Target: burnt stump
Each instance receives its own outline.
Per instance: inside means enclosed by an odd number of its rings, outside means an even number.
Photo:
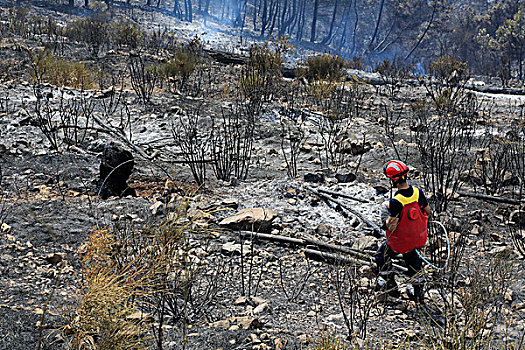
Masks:
[[[98,184],[97,189],[97,193],[102,199],[106,199],[112,196],[121,196],[136,195],[135,191],[128,186],[127,182],[133,170],[134,164],[134,159],[132,154],[115,143],[109,143],[104,146],[100,168]]]

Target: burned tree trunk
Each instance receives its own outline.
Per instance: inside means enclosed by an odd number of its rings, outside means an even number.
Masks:
[[[279,33],[281,33],[283,26],[285,22],[287,12],[288,8],[288,0],[284,0],[284,5],[283,3],[282,11],[279,16],[278,24],[277,25],[279,29]]]
[[[298,16],[297,29],[297,36],[296,38],[298,42],[302,41],[303,33],[304,31],[306,11],[306,0],[301,0],[300,9],[300,15]]]
[[[314,3],[313,13],[312,22],[312,27],[311,31],[310,42],[315,42],[316,34],[316,30],[318,15],[319,0],[315,0]]]
[[[134,159],[132,153],[123,149],[114,143],[109,143],[104,148],[101,162],[97,193],[102,199],[106,199],[112,196],[120,196],[135,195],[134,190],[127,185],[127,181],[131,174],[134,166]]]
[[[283,11],[283,17],[282,22],[280,28],[279,36],[283,37],[285,32],[286,34],[287,30],[290,35],[291,33],[291,26],[295,21],[297,13],[297,0],[293,0],[291,12],[289,11]],[[286,13],[290,13],[287,19],[286,18]],[[288,6],[287,4],[286,7]]]
[[[253,17],[252,19],[253,23],[253,30],[255,31],[259,30],[257,28],[258,8],[260,0],[254,0],[254,4]]]
[[[271,21],[271,23],[268,34],[267,33],[267,38],[270,38],[272,34],[275,27],[276,21],[277,18],[280,11],[280,5],[279,1],[276,1],[275,4],[275,8],[269,13],[273,13],[273,18]]]
[[[192,3],[191,0],[185,0],[185,16],[187,21],[191,23],[193,19]]]
[[[352,56],[354,55],[356,47],[356,36],[359,20],[359,14],[357,10],[357,0],[354,0],[353,4],[354,4],[355,23],[353,28],[352,41],[352,48],[350,54]]]
[[[177,14],[178,10],[178,0],[174,0],[173,11],[171,12],[175,15]]]
[[[423,33],[420,37],[417,42],[407,55],[406,54],[405,60],[407,60],[419,46],[421,43],[423,39],[432,25],[433,23],[437,7],[437,1],[434,5],[431,17],[429,22]]]
[[[208,17],[210,16],[209,12],[210,0],[206,0],[206,1],[203,14],[204,24],[205,25],[206,25]]]
[[[372,37],[368,46],[371,47],[373,44],[377,36],[381,20],[384,7],[385,0],[381,0],[378,16],[375,27]]]
[[[339,44],[338,51],[341,52],[346,43],[348,30],[348,25],[350,21],[350,17],[349,13],[352,5],[350,2],[347,9],[346,8],[342,17],[343,25],[342,24],[343,29],[341,35],[341,40],[340,38]]]
[[[332,18],[328,35],[327,36],[322,42],[322,44],[326,44],[327,43],[332,39],[335,22],[338,8],[339,0],[336,0],[334,6],[333,15],[332,13]]]
[[[265,33],[267,26],[268,26],[269,18],[270,17],[268,13],[268,0],[263,0],[263,6],[261,18],[261,29],[260,36],[263,37]],[[270,8],[271,6],[273,4],[270,4]]]

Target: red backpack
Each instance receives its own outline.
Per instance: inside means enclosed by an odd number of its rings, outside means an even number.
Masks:
[[[418,203],[419,195],[419,189],[413,186],[413,193],[411,197],[406,197],[398,193],[394,198],[400,202],[403,206],[399,219],[398,225],[393,232],[386,230],[387,243],[391,249],[398,253],[403,254],[418,248],[422,248],[426,243],[427,237],[427,223],[428,217],[426,213],[422,211]]]

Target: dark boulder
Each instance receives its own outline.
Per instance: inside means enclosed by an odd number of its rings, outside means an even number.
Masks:
[[[127,181],[131,174],[134,166],[134,162],[133,155],[128,151],[113,143],[109,143],[104,146],[100,168],[99,180],[97,189],[97,193],[102,199],[106,199],[112,196],[119,196],[136,195],[134,190],[128,186]]]
[[[325,182],[325,178],[323,174],[313,173],[308,173],[304,175],[304,180],[305,182],[316,183],[323,183]]]

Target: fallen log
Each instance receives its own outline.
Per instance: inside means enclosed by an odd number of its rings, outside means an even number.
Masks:
[[[342,193],[325,189],[319,189],[318,191],[322,193],[328,194],[333,196],[337,198],[338,197],[346,198],[349,199],[361,202],[362,203],[371,203],[367,200],[363,199],[352,196]]]
[[[344,265],[354,264],[367,265],[371,265],[371,261],[364,261],[360,259],[351,258],[347,257],[337,254],[319,251],[311,249],[305,249],[305,257],[318,261],[322,261]]]
[[[358,258],[352,258],[346,257],[342,255],[334,253],[330,253],[307,248],[305,251],[305,255],[306,257],[316,261],[324,261],[329,263],[346,264],[344,265],[357,264],[370,266],[374,266],[374,262],[369,261]],[[392,264],[392,267],[402,272],[406,272],[409,270],[405,267],[401,266],[397,264]]]
[[[319,261],[324,261],[332,263],[345,264],[358,264],[370,266],[374,266],[374,262],[358,258],[352,258],[346,257],[336,253],[332,253],[320,251],[314,249],[308,248],[305,251],[305,256],[314,260]],[[407,272],[409,270],[405,267],[397,264],[392,264],[393,268],[403,272]]]
[[[365,252],[357,249],[335,245],[316,240],[312,238],[308,237],[299,239],[300,238],[293,238],[280,235],[267,234],[261,233],[244,231],[240,231],[240,235],[245,238],[249,238],[268,241],[273,242],[284,244],[288,244],[302,246],[312,245],[319,249],[330,250],[328,251],[344,253],[349,255],[353,255],[361,259],[372,261],[372,257]]]
[[[282,244],[286,244],[309,247],[309,245],[314,246],[319,249],[319,251],[308,248],[307,250],[311,250],[317,252],[327,254],[331,254],[340,258],[341,255],[320,251],[323,249],[346,254],[353,256],[355,258],[346,258],[348,262],[358,260],[367,264],[374,264],[374,260],[372,257],[373,252],[365,251],[361,251],[357,249],[335,245],[319,241],[312,238],[308,237],[302,239],[270,234],[261,233],[244,231],[239,231],[240,237],[268,241]],[[400,271],[407,272],[406,268],[394,262],[392,266]]]
[[[522,203],[525,203],[525,201],[521,201],[513,199],[503,197],[499,197],[488,195],[474,193],[459,191],[457,193],[459,196],[475,198],[477,199],[496,202],[509,204],[513,204],[518,205]]]
[[[361,259],[364,259],[372,261],[372,257],[364,252],[353,248],[335,245],[319,241],[312,238],[304,238],[304,241],[308,244],[313,245],[319,248],[327,250],[334,252],[339,252],[355,256]]]
[[[248,57],[246,56],[241,55],[223,51],[205,50],[207,49],[203,50],[211,57],[215,60],[220,63],[227,64],[238,64],[242,65],[246,63],[248,61]]]
[[[305,240],[301,239],[293,238],[280,235],[277,235],[261,233],[245,231],[240,231],[240,235],[245,238],[248,237],[254,239],[264,240],[274,242],[287,244],[305,246],[306,244]]]
[[[342,208],[348,211],[359,218],[362,222],[366,223],[370,227],[371,227],[376,235],[380,237],[384,235],[381,229],[376,225],[369,220],[364,217],[363,215],[351,208],[347,205],[340,201],[335,199],[332,197],[322,193],[308,186],[304,186],[307,190],[315,194],[319,197],[333,202],[337,204]]]

